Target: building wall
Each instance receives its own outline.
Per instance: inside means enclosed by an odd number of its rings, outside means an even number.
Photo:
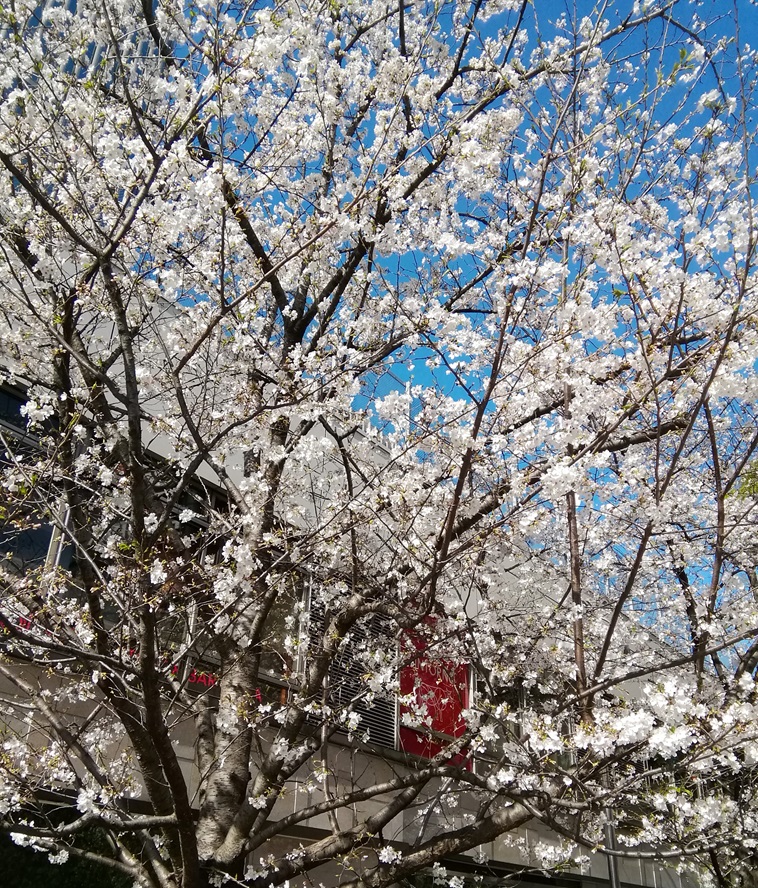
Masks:
[[[326,765],[333,777],[335,791],[388,780],[408,765],[407,751],[435,754],[442,746],[399,724],[403,712],[395,701],[379,700],[373,708],[363,711],[366,719],[394,720],[380,754],[371,752],[356,740],[339,733],[325,749]],[[432,702],[432,729],[454,734],[456,720],[474,692],[465,664],[445,663],[425,661],[423,649],[418,648],[419,662],[406,670],[406,680],[401,676],[401,693],[408,693],[418,686],[417,692]],[[449,871],[468,871],[489,877],[493,872],[539,868],[546,848],[560,844],[556,836],[536,823],[471,851],[467,856],[450,862]],[[418,804],[398,815],[384,830],[384,839],[401,847],[412,847],[420,840],[464,826],[468,813],[476,810],[476,798],[462,792],[458,806],[429,810],[436,797],[438,783],[431,784]],[[28,720],[21,695],[9,679],[0,677],[0,718],[5,726],[5,738],[18,734],[38,750],[39,761],[49,764],[52,754],[48,737]],[[619,862],[620,879],[627,884],[660,888],[685,888],[682,879],[672,870],[650,862],[632,860]],[[272,817],[276,819],[320,800],[324,793],[305,766],[276,804]],[[197,793],[201,780],[195,761],[195,731],[190,722],[178,719],[172,736],[192,798]],[[329,816],[319,815],[302,824],[291,836],[279,837],[261,849],[266,856],[281,847],[291,850],[331,831]],[[189,657],[178,666],[190,691],[212,698],[216,679],[211,665],[196,663]],[[590,885],[608,881],[608,863],[601,854],[590,854],[586,862],[566,872],[566,884]],[[37,529],[38,562],[56,563],[65,555],[59,536],[43,525]],[[16,668],[18,677],[41,691],[61,689],[67,680],[31,665]],[[79,700],[74,696],[62,707],[58,707],[57,715],[68,723],[81,724],[94,713],[98,700]],[[379,798],[336,812],[340,827],[350,828],[381,807],[383,799]],[[324,867],[311,877],[316,882],[333,885],[353,876],[347,865]],[[0,424],[10,433],[25,436],[13,411],[14,402],[9,393],[8,403],[0,418]],[[93,751],[113,761],[128,751],[125,740],[114,740],[110,747]],[[261,689],[268,695],[286,693],[286,682],[262,675]],[[350,669],[349,660],[335,663],[334,683],[344,680]],[[313,470],[329,475],[330,456],[326,447]],[[152,438],[156,457],[161,455],[161,440]],[[521,877],[521,884],[536,884],[534,875]],[[26,566],[17,559],[15,569],[22,572]],[[359,852],[370,856],[376,852],[368,847]],[[6,552],[14,557],[9,536]],[[340,483],[335,469],[330,483]],[[434,709],[434,699],[447,700]],[[250,866],[259,866],[254,852]],[[360,669],[350,681],[360,681]],[[36,446],[32,436],[28,446]]]

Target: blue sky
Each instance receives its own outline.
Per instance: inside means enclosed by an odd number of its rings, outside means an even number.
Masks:
[[[685,46],[693,46],[685,31],[679,30],[669,23],[657,22],[650,30],[651,47],[646,59],[640,55],[646,48],[644,32],[638,31],[618,39],[612,51],[618,58],[629,57],[635,65],[628,77],[644,75],[653,96],[649,108],[656,117],[681,126],[683,136],[691,124],[688,119],[698,96],[718,87],[717,74],[724,79],[727,91],[736,93],[734,51],[737,40],[744,50],[751,37],[758,46],[758,5],[752,0],[737,0],[738,30],[734,26],[735,5],[725,0],[711,0],[702,3],[682,4],[678,8],[687,28],[694,26],[690,17],[694,12],[702,19],[714,20],[714,24],[702,33],[703,42],[712,47],[723,37],[732,43],[692,86],[694,95],[686,99],[687,89],[675,87],[662,95],[654,90],[659,70],[667,77],[689,63]],[[367,406],[372,399],[392,391],[402,391],[408,384],[440,387],[450,395],[457,391],[452,377],[443,366],[431,371],[424,360],[432,355],[431,349],[420,348],[411,354],[407,351],[397,352],[393,363],[388,365],[380,378],[367,380],[363,395],[356,400],[356,408]],[[568,20],[574,16],[574,3],[551,3],[530,5],[524,21],[529,38],[528,49],[536,48],[540,39],[547,40],[556,34],[553,24],[565,9]],[[412,280],[419,264],[436,260],[417,253],[391,259],[385,265],[385,272],[390,283],[402,286],[404,279]],[[476,272],[476,257],[464,257],[447,266],[465,279]],[[595,5],[578,1],[575,5],[577,19],[590,14]],[[610,3],[606,16],[611,24],[629,9],[627,3],[616,12]],[[664,28],[668,30],[667,41],[670,45],[663,54],[655,45]],[[701,109],[695,120],[702,122],[715,112],[708,107]],[[494,18],[485,27],[495,31],[500,22]],[[539,30],[534,17],[539,16]]]

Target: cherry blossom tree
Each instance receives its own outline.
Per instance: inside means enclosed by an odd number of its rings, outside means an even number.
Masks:
[[[745,885],[756,862],[758,595],[754,514],[758,392],[754,126],[756,55],[741,39],[739,8],[711,22],[697,2],[531,4],[521,0],[455,2],[82,0],[66,3],[15,0],[0,7],[0,217],[3,381],[0,829],[52,858],[93,857],[145,888],[284,885],[298,879],[380,888],[410,877],[447,885],[446,858],[488,848],[526,868],[557,871],[601,851],[611,861],[659,859],[699,873],[700,884]],[[96,853],[79,840],[95,827],[105,841]],[[549,838],[524,849],[523,825]]]

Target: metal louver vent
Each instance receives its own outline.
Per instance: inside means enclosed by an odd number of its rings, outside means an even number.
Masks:
[[[375,693],[371,696],[368,678],[376,665],[377,653],[395,645],[391,621],[380,615],[373,615],[359,621],[350,630],[330,666],[329,673],[328,699],[336,720],[347,709],[360,715],[360,722],[355,733],[362,737],[367,734],[368,743],[386,748],[396,748],[397,705],[394,695]],[[311,643],[316,645],[321,642],[325,619],[325,609],[323,603],[312,600],[310,611]]]

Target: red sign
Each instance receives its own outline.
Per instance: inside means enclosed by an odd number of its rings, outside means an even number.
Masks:
[[[408,655],[415,654],[416,660],[400,671],[400,693],[404,696],[413,695],[417,707],[425,709],[424,725],[417,728],[404,725],[404,714],[416,714],[413,707],[403,703],[400,708],[401,723],[399,732],[400,746],[403,751],[430,759],[443,750],[453,738],[459,737],[464,733],[466,726],[461,714],[469,705],[469,667],[453,660],[434,658],[425,654],[427,647],[426,641],[415,634],[409,635]],[[451,760],[456,764],[462,763],[467,756],[460,752]]]

